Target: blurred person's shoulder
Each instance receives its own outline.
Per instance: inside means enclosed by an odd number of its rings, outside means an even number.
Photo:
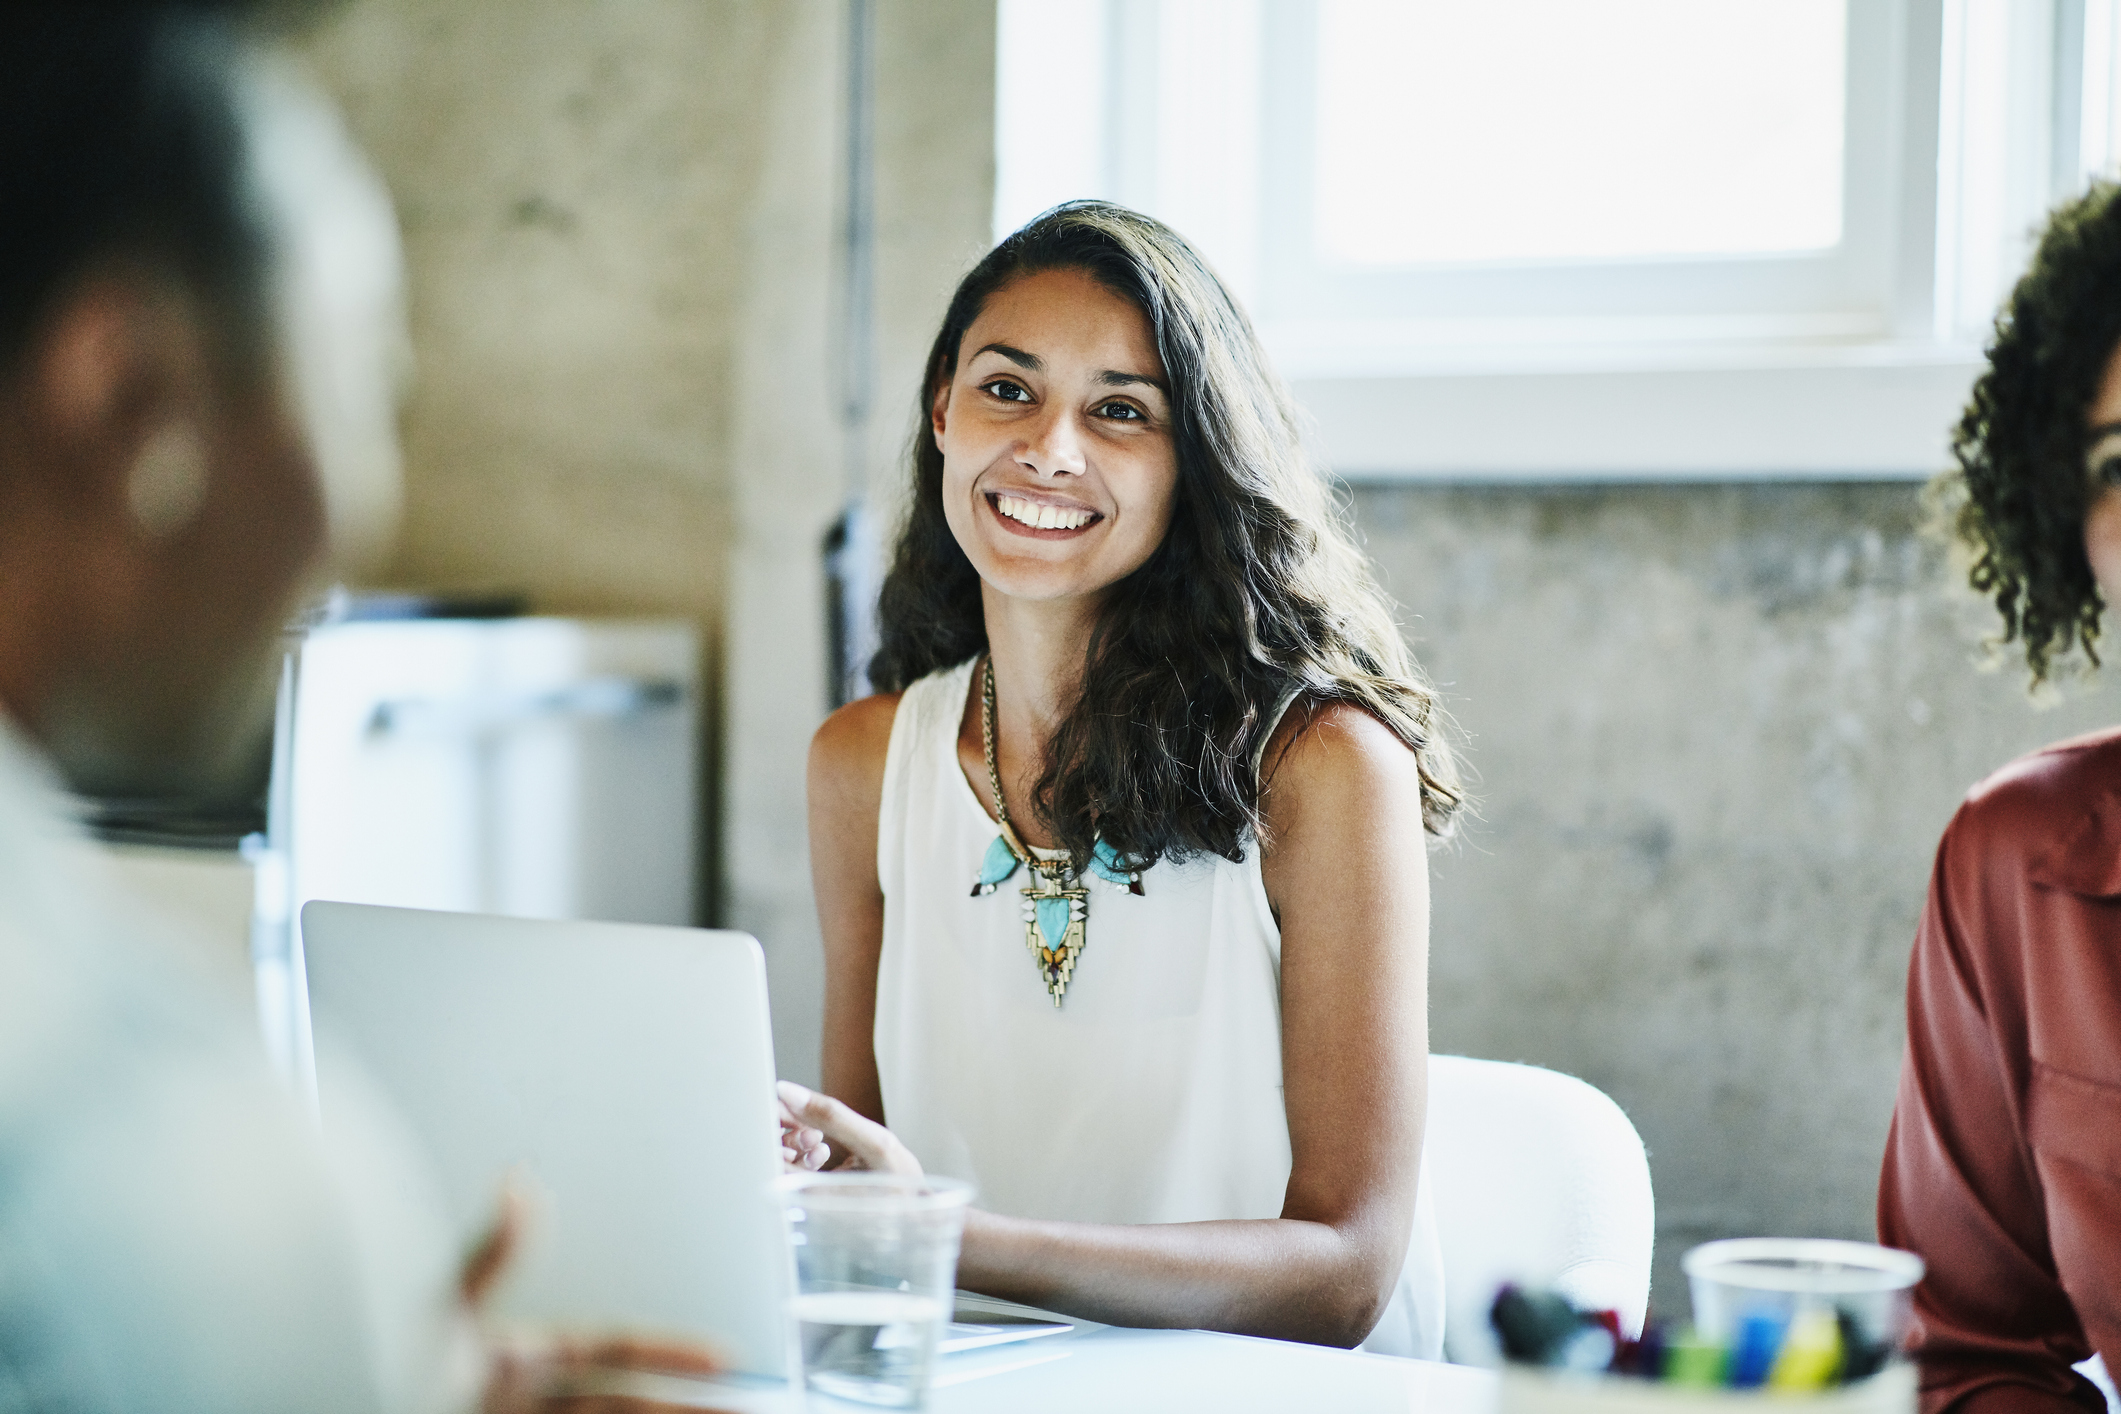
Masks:
[[[2110,728],[2050,744],[2015,759],[1976,784],[1966,796],[1946,832],[1946,848],[2021,872],[2029,882],[2092,896],[2121,895],[2121,728]]]
[[[94,1045],[95,1017],[115,970],[98,942],[104,931],[88,921],[107,901],[58,809],[56,784],[0,721],[0,1124],[9,1113],[36,1104],[36,1093],[66,1066],[67,1056],[82,1058]]]
[[[0,1172],[0,1329],[36,1343],[43,1379],[84,1408],[293,1408],[292,1392],[323,1387],[344,1394],[345,1408],[424,1408],[463,1383],[465,1330],[446,1316],[454,1279],[452,1236],[413,1139],[356,1065],[341,1065],[331,1125],[316,1127],[270,1066],[248,998],[202,964],[202,944],[130,886],[71,823],[43,761],[0,721]]]
[[[0,731],[0,1095],[18,1047],[55,1034],[85,1044],[92,1014],[121,1025],[131,1040],[146,1043],[167,1027],[202,1037],[225,1037],[248,1023],[243,997],[227,975],[215,975],[204,964],[209,945],[187,935],[187,925],[140,898],[70,817],[55,777],[10,731]],[[169,1022],[141,1025],[158,1014]]]

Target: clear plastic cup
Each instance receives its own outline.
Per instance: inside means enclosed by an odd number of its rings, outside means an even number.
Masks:
[[[870,1406],[922,1408],[939,1339],[952,1314],[956,1264],[965,1211],[974,1190],[963,1181],[935,1176],[908,1177],[864,1172],[788,1175],[777,1184],[795,1257],[797,1288],[789,1303],[790,1325],[807,1389]]]
[[[1695,1326],[1701,1334],[1728,1347],[1738,1341],[1747,1321],[1768,1318],[1786,1329],[1803,1310],[1824,1309],[1836,1315],[1846,1332],[1881,1359],[1898,1356],[1908,1325],[1910,1292],[1925,1271],[1923,1261],[1914,1254],[1872,1244],[1826,1239],[1750,1238],[1715,1241],[1693,1248],[1681,1259],[1691,1290]]]

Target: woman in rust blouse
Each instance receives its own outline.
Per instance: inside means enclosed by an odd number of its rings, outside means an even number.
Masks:
[[[1915,1297],[1924,1414],[2106,1409],[2102,1394],[2072,1367],[2097,1352],[2121,1372],[2121,729],[2053,745],[2009,765],[1972,790],[1942,838],[1908,982],[1908,1051],[1882,1174],[1878,1218],[1881,1240],[1922,1254],[1929,1270]],[[2121,188],[2106,184],[2057,211],[1998,324],[1988,363],[1954,439],[1959,532],[1976,554],[1971,583],[1995,600],[2008,640],[2021,643],[2036,682],[2077,657],[2096,663],[2103,607],[2121,589]]]

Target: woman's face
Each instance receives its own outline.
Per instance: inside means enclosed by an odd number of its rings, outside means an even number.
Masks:
[[[2108,606],[2121,605],[2121,483],[2109,478],[2106,469],[2111,463],[2121,468],[2121,347],[2110,358],[2087,418],[2087,473],[2093,481],[2083,528],[2085,551],[2102,594]]]
[[[1136,307],[1079,270],[1056,270],[1023,277],[992,295],[960,343],[956,373],[932,401],[932,432],[944,458],[942,493],[948,525],[987,586],[1011,597],[1044,601],[1094,597],[1145,563],[1169,530],[1177,483],[1168,383],[1145,317]]]

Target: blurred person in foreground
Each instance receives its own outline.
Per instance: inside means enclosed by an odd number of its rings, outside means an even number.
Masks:
[[[320,1133],[272,1077],[246,1001],[200,971],[153,917],[128,912],[64,822],[63,789],[139,797],[214,789],[258,739],[280,627],[332,547],[388,533],[397,476],[390,355],[399,345],[397,248],[388,203],[320,100],[251,35],[237,5],[75,4],[0,8],[0,1410],[361,1411],[646,1407],[641,1401],[567,1393],[593,1368],[629,1364],[701,1372],[697,1351],[617,1340],[482,1336],[473,1318],[511,1243],[508,1221],[460,1268],[424,1179],[380,1104],[352,1103]]]
[[[1907,993],[1908,1049],[1878,1197],[1881,1240],[1920,1253],[1929,1269],[1916,1294],[1913,1346],[1921,1361],[1923,1413],[2106,1409],[2092,1376],[2121,1367],[2121,728],[2048,746],[2008,765],[1973,788],[1942,837],[1912,959]],[[1970,582],[1998,606],[2006,640],[2021,643],[2035,683],[2051,678],[2079,652],[2095,665],[2104,607],[2121,594],[2121,187],[2103,183],[2057,211],[1998,322],[1985,371],[1953,439],[1957,465],[1941,488],[1957,497],[1956,528],[1975,555]]]

